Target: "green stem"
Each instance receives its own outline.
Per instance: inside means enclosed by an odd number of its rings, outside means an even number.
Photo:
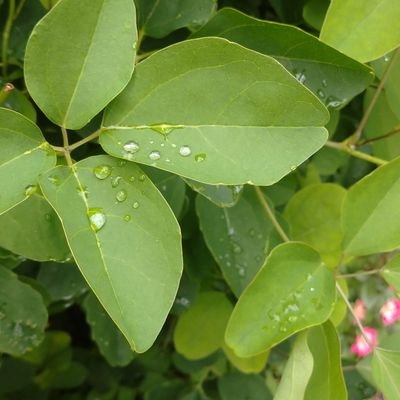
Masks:
[[[14,22],[16,20],[22,10],[23,7],[25,3],[25,0],[21,0],[19,4],[18,5],[13,18]]]
[[[81,146],[95,139],[100,136],[103,131],[103,128],[100,128],[85,138],[68,146],[69,151],[72,151]]]
[[[377,165],[384,165],[388,163],[388,161],[378,158],[362,152],[355,150],[347,141],[341,142],[337,142],[327,141],[325,144],[326,147],[333,148],[347,153],[354,157],[364,160]]]
[[[254,186],[254,187],[256,194],[260,201],[265,211],[272,223],[278,233],[285,242],[289,242],[290,240],[277,220],[273,211],[266,200],[263,193],[259,187],[258,186]]]
[[[382,135],[378,136],[368,139],[364,140],[360,142],[359,143],[360,146],[371,143],[376,141],[385,139],[394,135],[400,133],[400,126],[398,126],[396,127],[390,131]]]
[[[2,37],[2,63],[3,61],[2,71],[3,79],[7,81],[8,54],[8,46],[10,34],[12,26],[14,20],[15,10],[15,0],[9,0],[9,5],[8,14],[7,18]]]
[[[72,167],[73,164],[70,152],[71,151],[69,147],[68,135],[67,130],[63,127],[61,127],[62,134],[63,140],[64,155],[66,159],[68,167]]]
[[[355,131],[352,135],[348,140],[348,143],[355,145],[359,142],[363,130],[374,107],[383,89],[390,72],[399,53],[399,48],[393,54],[390,61],[387,66],[383,76],[364,114],[361,120],[359,125]]]
[[[338,283],[337,281],[336,284],[336,288],[339,293],[343,299],[348,309],[352,315],[363,337],[366,342],[371,348],[373,347],[368,337],[360,320],[356,314],[355,313],[352,306],[349,301],[347,297]]]
[[[382,270],[380,269],[375,269],[373,270],[365,271],[355,272],[357,273],[341,274],[337,275],[337,278],[345,278],[343,279],[349,278],[368,275],[373,275],[378,273]]]

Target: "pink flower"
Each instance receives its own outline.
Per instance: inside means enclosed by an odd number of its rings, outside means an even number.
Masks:
[[[356,355],[360,357],[365,357],[374,350],[372,349],[378,345],[377,334],[376,329],[369,327],[364,327],[364,331],[370,343],[369,345],[362,335],[357,335],[355,341],[351,347],[351,352]]]
[[[364,303],[362,299],[357,299],[354,306],[353,305],[353,310],[355,314],[361,322],[365,317],[366,315],[366,308]]]
[[[385,326],[391,325],[399,319],[400,319],[400,302],[397,298],[393,298],[389,300],[381,307],[380,312],[382,321]]]

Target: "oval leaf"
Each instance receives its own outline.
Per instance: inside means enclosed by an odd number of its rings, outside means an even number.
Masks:
[[[386,264],[384,268],[381,272],[381,274],[388,284],[392,286],[397,293],[400,293],[400,255],[394,257]]]
[[[103,123],[104,132],[99,139],[105,151],[114,156],[164,169],[185,177],[206,183],[232,185],[246,183],[269,185],[279,180],[320,148],[327,138],[327,131],[321,127],[327,123],[328,113],[322,103],[299,83],[275,60],[222,39],[216,38],[206,38],[182,42],[157,52],[139,64],[136,70],[135,77],[123,92],[107,109]]]
[[[37,180],[39,174],[54,166],[56,162],[56,155],[44,138],[39,128],[27,118],[18,113],[4,108],[0,108],[0,181],[4,186],[0,198],[0,215],[28,198],[30,194],[34,193]]]
[[[336,296],[334,276],[323,264],[318,253],[307,245],[299,243],[286,243],[277,247],[272,251],[265,264],[241,296],[233,312],[227,327],[226,336],[226,342],[239,356],[250,356],[258,354],[272,347],[293,334],[308,327],[320,324],[328,319],[332,311]]]
[[[265,367],[269,355],[269,351],[260,354],[252,357],[245,357],[247,358],[237,356],[228,346],[224,345],[223,348],[225,355],[230,362],[235,368],[244,373],[260,373]]]
[[[399,206],[400,186],[400,157],[380,167],[359,181],[349,189],[343,205],[342,224],[344,236],[343,245],[345,253],[356,256],[378,253],[392,250],[400,246],[400,210]]]
[[[135,351],[142,352],[150,347],[160,330],[171,307],[177,291],[182,268],[182,261],[179,226],[166,202],[150,181],[135,164],[121,162],[109,156],[98,156],[88,158],[78,163],[72,168],[61,166],[55,168],[43,175],[40,182],[44,194],[59,216],[62,221],[68,242],[76,262],[85,278],[103,306],[127,339],[129,343]]]
[[[383,393],[386,400],[398,400],[400,397],[400,351],[394,351],[381,348],[375,348],[372,360],[372,371],[373,377],[378,387]]]
[[[36,25],[28,42],[25,58],[25,79],[28,90],[34,100],[51,121],[65,128],[78,129],[84,126],[112,100],[125,86],[131,78],[134,66],[136,36],[135,11],[133,0],[93,0],[89,1],[73,0],[62,0]]]

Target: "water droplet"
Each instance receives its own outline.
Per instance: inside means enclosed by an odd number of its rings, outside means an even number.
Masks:
[[[334,96],[328,96],[328,97],[325,102],[326,106],[330,107],[335,108],[339,107],[344,101],[345,100],[340,100],[340,99]]]
[[[136,178],[134,177],[136,176],[131,176],[129,179],[130,182],[134,182]]]
[[[88,215],[91,226],[93,230],[97,232],[98,231],[105,225],[106,221],[106,217],[102,209],[100,208],[90,208],[88,211]]]
[[[180,125],[161,124],[154,124],[156,125],[151,125],[150,127],[152,130],[157,132],[163,135],[164,136],[166,136],[171,133],[174,129],[183,127]]]
[[[142,182],[145,180],[146,176],[143,174],[139,176],[139,181]]]
[[[161,155],[159,151],[154,150],[149,153],[149,158],[154,161],[157,160],[159,160],[161,157]]]
[[[24,192],[25,196],[30,196],[37,192],[37,188],[38,189],[36,185],[30,185],[26,186],[26,187]]]
[[[128,214],[124,216],[124,220],[127,222],[129,222],[131,220],[131,216]]]
[[[311,281],[313,277],[312,274],[308,273],[307,276],[307,281]]]
[[[119,202],[123,202],[125,201],[127,197],[127,193],[126,190],[121,189],[123,190],[118,191],[116,195],[116,200]]]
[[[305,70],[300,71],[294,70],[293,71],[294,75],[295,73],[295,78],[301,83],[303,84],[306,80]]]
[[[177,298],[175,301],[175,303],[180,305],[184,307],[188,307],[190,305],[190,301],[186,298],[184,297],[180,297],[182,298]]]
[[[315,290],[314,286],[313,288],[312,286],[310,289],[311,292],[314,292]]]
[[[154,144],[154,140],[150,140],[149,143],[150,144]]]
[[[298,317],[293,315],[292,315],[288,317],[288,321],[292,323],[296,322],[298,319]]]
[[[319,89],[317,90],[317,94],[321,99],[322,97],[322,99],[326,97],[326,96],[325,92],[321,89]]]
[[[231,267],[231,262],[227,261],[226,264],[227,267]]]
[[[139,151],[140,147],[139,144],[133,141],[127,141],[123,146],[123,150],[128,153],[133,154]]]
[[[118,164],[120,165],[118,166],[125,166],[126,165],[126,161],[122,160],[121,161],[120,160]]]
[[[111,186],[114,188],[118,186],[122,178],[120,177],[122,176],[116,176],[111,179]]]
[[[295,171],[297,169],[296,165],[293,165],[290,167],[291,171]]]
[[[389,62],[390,60],[390,56],[389,55],[385,55],[384,58],[384,62]]]
[[[280,326],[279,331],[283,333],[285,333],[287,330],[288,329],[284,326]]]
[[[242,251],[242,249],[240,245],[232,241],[232,251],[236,254],[240,254]]]
[[[76,189],[78,194],[81,198],[86,199],[88,196],[89,192],[87,188],[87,186],[78,186]]]
[[[94,173],[94,174],[98,179],[103,180],[109,177],[112,171],[112,167],[108,165],[104,164],[103,164],[95,167],[93,171]]]
[[[246,272],[245,268],[243,266],[239,265],[236,266],[236,267],[238,271],[239,276],[243,277],[244,275],[245,277]]]
[[[165,147],[165,143],[161,143],[160,145],[161,147]]]
[[[206,157],[206,154],[204,153],[198,153],[200,154],[196,154],[195,157],[195,161],[197,162],[201,162],[205,161]]]
[[[326,79],[323,79],[322,82],[322,86],[326,88],[328,85],[328,84]]]
[[[180,147],[179,152],[180,155],[185,157],[190,156],[192,152],[189,146],[187,145],[185,145]]]
[[[134,209],[138,209],[139,207],[139,203],[138,202],[134,202],[132,206]]]
[[[171,161],[168,157],[167,159],[166,157],[165,162],[169,163]]]
[[[59,186],[61,182],[60,177],[57,175],[50,175],[47,179],[54,185]]]
[[[178,146],[176,144],[172,143],[171,146],[172,148],[176,148]]]

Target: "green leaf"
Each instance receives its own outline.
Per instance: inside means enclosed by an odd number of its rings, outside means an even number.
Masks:
[[[394,257],[386,264],[384,268],[381,272],[382,277],[385,279],[388,284],[392,286],[397,293],[400,293],[400,255]]]
[[[303,11],[303,18],[310,26],[319,31],[321,29],[330,1],[328,0],[308,0],[304,6]]]
[[[265,262],[265,248],[272,226],[253,188],[247,187],[237,204],[233,207],[227,208],[219,208],[200,195],[196,200],[196,211],[199,218],[200,227],[207,245],[220,267],[225,279],[235,295],[239,296]]]
[[[203,183],[232,185],[246,183],[269,185],[279,180],[321,147],[327,138],[326,130],[322,126],[327,123],[328,113],[323,104],[290,75],[275,60],[219,38],[205,38],[181,42],[159,51],[146,59],[137,66],[135,77],[121,94],[106,110],[100,142],[105,151],[117,157],[154,166]]]
[[[128,343],[94,295],[91,292],[85,299],[83,303],[83,307],[85,311],[87,321],[91,328],[91,336],[98,346],[100,352],[106,359],[110,365],[114,367],[119,366],[126,366],[133,360],[134,354]]]
[[[378,387],[383,393],[385,397],[385,400],[396,400],[400,398],[400,352],[385,349],[377,347],[374,351],[372,362],[372,370],[373,376]]]
[[[191,1],[173,0],[135,0],[137,10],[139,30],[141,35],[145,35],[157,38],[161,38],[178,29],[186,27],[193,28],[197,28],[207,22],[216,8],[216,0],[197,0],[195,6]]]
[[[314,361],[313,370],[311,377],[306,390],[304,400],[313,400],[317,399],[332,400],[347,400],[347,392],[344,380],[341,363],[341,357],[340,344],[337,332],[331,323],[328,321],[322,325],[311,328],[307,334],[307,342]]]
[[[56,155],[44,138],[39,128],[32,122],[22,115],[8,109],[0,108],[0,181],[4,185],[0,199],[0,215],[28,198],[30,194],[34,193],[38,175],[55,165],[56,161]]]
[[[130,79],[134,68],[135,46],[136,41],[135,10],[133,0],[93,0],[89,2],[78,0],[62,0],[35,26],[28,42],[25,59],[25,79],[28,90],[34,100],[50,120],[63,127],[73,129],[82,128],[114,98],[126,85]]]
[[[334,276],[323,264],[318,253],[307,245],[299,243],[286,243],[277,247],[272,251],[264,265],[254,279],[239,298],[228,324],[225,338],[227,345],[233,349],[239,356],[250,356],[258,354],[270,348],[299,331],[312,326],[320,324],[328,319],[332,311],[336,296]]]
[[[224,345],[223,350],[227,358],[233,366],[241,372],[249,374],[250,373],[260,373],[264,369],[269,355],[269,351],[267,351],[258,355],[250,357],[240,357],[235,354],[228,346]]]
[[[371,69],[344,55],[320,41],[312,35],[301,30],[294,26],[279,24],[253,18],[229,8],[219,11],[209,23],[193,35],[194,37],[207,36],[219,36],[240,44],[245,47],[275,58],[302,83],[310,89],[329,107],[339,107],[344,105],[352,98],[364,90],[370,83],[373,77],[373,73]]]
[[[0,247],[0,266],[10,269],[14,269],[17,266],[23,261],[24,261],[23,257],[18,256],[7,250]]]
[[[346,254],[356,256],[378,253],[392,250],[400,246],[400,211],[398,204],[400,189],[400,177],[399,173],[400,163],[400,157],[378,168],[355,184],[349,189],[343,205],[342,224],[344,236],[343,247]]]
[[[44,332],[47,322],[47,311],[40,294],[33,289],[28,285],[19,281],[16,274],[0,266],[0,352],[17,356],[21,355],[32,349],[40,343],[44,336]]]
[[[179,318],[174,333],[174,344],[176,350],[190,360],[201,359],[211,354],[220,348],[223,344],[225,328],[233,307],[230,302],[222,292],[205,292],[200,294],[192,306],[184,313]]]
[[[218,382],[218,389],[222,400],[245,400],[249,399],[254,400],[272,400],[272,397],[262,377],[258,375],[246,375],[235,372],[231,372],[220,378]]]
[[[343,202],[347,191],[341,186],[329,183],[322,183],[308,186],[295,194],[288,203],[284,213],[285,218],[289,224],[291,233],[290,237],[294,240],[302,241],[310,245],[320,253],[323,260],[329,267],[333,268],[337,266],[340,260],[342,236],[340,220],[342,207]]]
[[[335,305],[331,315],[330,316],[330,320],[335,327],[339,325],[343,321],[347,314],[348,310],[347,306],[342,296],[338,293],[337,296]],[[339,285],[346,296],[350,295],[349,294],[349,288],[347,284],[347,282],[345,278],[337,278],[336,280],[338,285]]]
[[[358,0],[333,0],[330,5],[320,35],[321,40],[358,61],[363,62],[374,60],[397,47],[400,43],[400,31],[394,28],[400,18],[400,3],[389,0],[365,0],[361,2]]]
[[[60,221],[58,217],[50,205],[41,195],[33,194],[26,200],[4,214],[0,215],[0,246],[22,256],[33,260],[40,261],[58,260],[63,261],[68,257],[70,253]]]
[[[60,165],[43,175],[40,182],[44,194],[61,219],[73,256],[82,273],[99,300],[135,351],[143,352],[152,345],[163,324],[175,297],[182,269],[182,260],[179,228],[173,214],[163,198],[150,181],[135,164],[122,162],[108,156],[94,156],[81,161],[72,168]],[[118,184],[115,188],[116,177],[120,177]]]

